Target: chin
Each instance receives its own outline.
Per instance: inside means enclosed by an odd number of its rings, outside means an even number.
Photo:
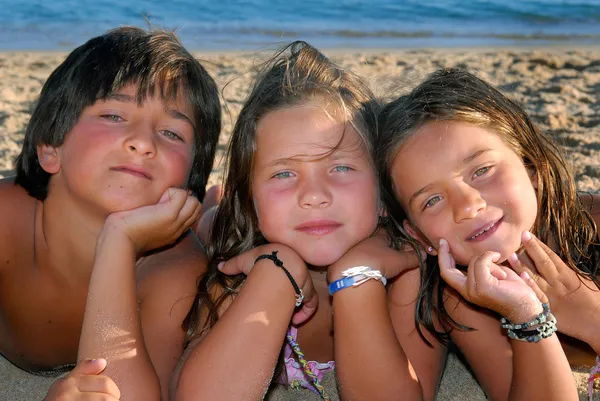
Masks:
[[[321,254],[313,252],[308,252],[308,255],[298,252],[299,254],[306,263],[316,267],[327,267],[333,264],[339,260],[343,254],[341,253],[335,253]]]

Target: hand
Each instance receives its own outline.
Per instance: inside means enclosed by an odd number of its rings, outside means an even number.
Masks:
[[[137,208],[132,210],[114,213],[107,218],[103,231],[115,229],[125,234],[133,245],[136,253],[152,250],[172,243],[176,240],[197,220],[201,210],[200,202],[193,196],[189,195],[187,191],[182,189],[169,188],[163,194],[157,204]]]
[[[276,244],[268,244],[254,248],[239,255],[234,258],[219,264],[219,270],[227,275],[234,275],[242,273],[246,275],[249,275],[255,264],[256,259],[263,254],[270,254],[274,251],[278,251],[278,258],[283,261],[285,268],[289,271],[304,295],[304,299],[301,308],[296,310],[292,317],[292,323],[296,324],[300,324],[307,320],[313,315],[317,308],[318,304],[318,297],[313,285],[311,278],[305,263],[292,249],[284,245]],[[281,270],[281,268],[273,264],[272,268]],[[269,260],[264,260],[264,262],[273,263]],[[282,270],[280,274],[286,274]],[[292,286],[290,282],[290,290]]]
[[[582,277],[564,263],[562,259],[544,243],[530,233],[525,231],[522,236],[522,242],[526,253],[519,256],[515,254],[508,258],[510,266],[518,273],[528,273],[550,303],[552,312],[557,319],[557,324],[559,331],[589,343],[597,334],[600,327],[600,319],[597,317],[600,311],[600,291],[594,282],[588,278]],[[588,338],[587,332],[593,337]]]
[[[114,381],[107,376],[101,374],[107,366],[107,361],[104,359],[86,359],[79,362],[75,368],[66,377],[58,379],[51,387],[44,400],[45,401],[69,401],[73,400],[98,401],[115,401],[120,399],[120,392]]]
[[[479,306],[487,308],[496,312],[515,323],[522,323],[532,319],[542,312],[542,305],[533,289],[519,276],[509,268],[495,263],[500,258],[500,254],[495,252],[487,252],[482,255],[471,260],[466,274],[456,268],[456,263],[450,254],[448,242],[442,239],[438,249],[438,260],[441,277],[464,298],[468,301]]]
[[[419,267],[419,258],[424,259],[427,254],[419,255],[410,247],[405,247],[401,252],[389,247],[389,238],[387,233],[380,231],[375,235],[363,240],[348,251],[336,262],[327,269],[328,282],[332,282],[342,277],[342,272],[352,267],[359,266],[368,266],[375,270],[379,270],[386,279],[392,279],[405,271],[411,270]]]

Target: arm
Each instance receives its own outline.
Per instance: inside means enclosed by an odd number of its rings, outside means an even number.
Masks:
[[[187,195],[187,191],[168,189],[158,204],[144,207],[125,212],[115,213],[108,217],[97,240],[94,266],[91,277],[79,347],[78,360],[101,357],[108,360],[108,365],[104,373],[115,381],[121,391],[122,399],[127,401],[134,400],[152,401],[160,399],[161,393],[159,378],[149,355],[143,336],[137,293],[135,264],[137,255],[145,250],[158,248],[173,242],[197,219],[200,209],[197,199]]]
[[[399,399],[418,400],[422,398],[421,390],[414,371],[396,337],[389,313],[385,289],[381,282],[370,280],[361,285],[340,290],[333,295],[335,360],[342,400],[395,400]],[[396,252],[388,248],[387,241],[374,237],[366,240],[352,249],[337,262],[327,270],[330,282],[339,279],[342,271],[354,266],[365,265],[381,271],[386,277],[395,276],[404,263],[414,265],[418,263],[416,255],[411,254],[411,260],[405,260]]]
[[[420,330],[432,346],[428,345],[419,335],[414,318],[417,298],[420,285],[419,269],[415,268],[400,274],[388,288],[388,303],[393,326],[398,340],[414,370],[421,386],[424,400],[434,400],[442,373],[446,352],[446,347],[439,343],[422,325]]]
[[[79,347],[78,360],[101,357],[108,360],[108,365],[104,373],[115,381],[121,391],[123,400],[160,400],[160,384],[144,343],[136,293],[135,264],[135,251],[133,245],[116,229],[99,238],[97,247],[95,264],[91,279]],[[141,387],[138,383],[145,383]]]
[[[195,298],[198,277],[205,271],[206,259],[195,236],[189,234],[174,247],[145,259],[138,267],[138,297],[140,304],[140,319],[143,337],[148,354],[159,380],[163,400],[169,400],[169,384],[176,365],[183,353],[183,345],[186,334],[181,325]]]
[[[283,270],[274,265],[271,260],[261,260],[248,272],[246,281],[238,294],[214,326],[202,339],[191,344],[186,353],[186,357],[182,364],[178,377],[174,377],[173,400],[258,400],[263,398],[271,380],[283,342],[287,330],[295,308],[294,290]],[[282,246],[269,245],[260,247],[261,251],[256,253],[249,251],[242,255],[251,254],[247,258],[252,264],[258,255],[275,250],[279,251],[278,256],[303,290],[306,299],[312,299],[312,290],[306,286],[310,281],[306,267],[300,257],[288,248]],[[228,269],[230,264],[235,264],[234,260],[227,262],[223,270]]]
[[[476,329],[476,332],[465,333],[462,341],[453,331],[453,336],[471,363],[477,377],[487,384],[488,390],[493,383],[491,399],[528,400],[534,399],[555,400],[574,400],[578,398],[574,381],[567,359],[555,334],[536,343],[526,343],[515,340],[509,340],[512,351],[512,375],[506,365],[504,357],[497,360],[489,358],[498,356],[489,354],[503,345],[499,340],[491,340],[501,334],[499,321],[493,322],[493,318],[486,320],[484,314],[470,314],[478,318],[477,322],[460,319],[460,312],[470,311],[459,306],[455,310],[455,320]],[[534,284],[532,279],[526,276],[520,277],[510,268],[493,263],[501,256],[497,253],[487,252],[471,261],[466,275],[455,267],[455,263],[449,253],[447,241],[440,241],[438,256],[442,278],[460,294],[461,298],[489,309],[508,318],[512,322],[526,322],[537,316],[542,309],[541,304],[533,288]],[[499,369],[492,373],[492,368],[482,369],[485,362],[497,365]],[[493,324],[497,324],[498,335],[493,332]],[[495,380],[493,375],[502,376]]]

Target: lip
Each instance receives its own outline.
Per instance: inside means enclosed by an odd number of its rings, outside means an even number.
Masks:
[[[496,220],[491,221],[481,225],[468,236],[467,235],[466,241],[480,241],[485,239],[492,235],[496,231],[500,225],[504,217]]]
[[[138,177],[150,180],[152,180],[152,176],[145,169],[138,165],[127,164],[125,165],[120,165],[112,168],[109,170],[128,174]]]
[[[342,225],[338,222],[333,220],[318,219],[320,220],[313,220],[305,222],[295,227],[294,229],[301,232],[312,235],[326,235],[334,231]]]

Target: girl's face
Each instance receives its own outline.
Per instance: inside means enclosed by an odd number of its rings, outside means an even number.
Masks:
[[[260,119],[257,129],[256,146],[252,176],[252,190],[260,231],[269,242],[281,243],[294,249],[307,263],[317,266],[327,266],[335,262],[351,247],[372,234],[377,225],[379,201],[374,168],[369,155],[359,135],[352,126],[334,115],[328,114],[320,102],[313,101],[307,103],[270,112]]]
[[[500,252],[502,262],[520,247],[522,231],[533,228],[537,213],[536,186],[520,157],[495,133],[467,123],[447,121],[426,123],[401,149],[396,156],[391,169],[396,195],[407,211],[413,223],[405,222],[406,229],[427,248],[431,245],[437,247],[441,238],[448,240],[451,253],[458,264],[467,265],[471,259],[489,251]]]

